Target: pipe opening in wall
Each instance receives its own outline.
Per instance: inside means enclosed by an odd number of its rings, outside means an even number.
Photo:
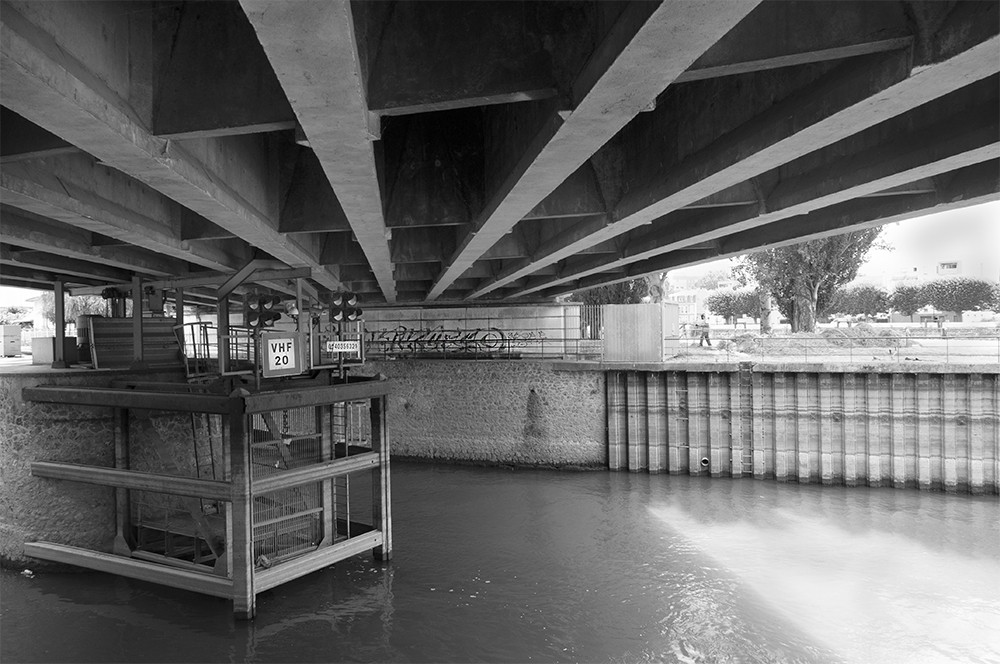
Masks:
[[[703,457],[700,462],[702,467],[708,467],[710,462],[709,458],[705,457]]]

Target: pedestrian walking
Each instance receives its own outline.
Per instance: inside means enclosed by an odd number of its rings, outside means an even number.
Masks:
[[[701,315],[697,325],[700,330],[699,348],[706,342],[708,347],[712,346],[710,339],[709,332],[710,330],[709,325],[704,314]]]

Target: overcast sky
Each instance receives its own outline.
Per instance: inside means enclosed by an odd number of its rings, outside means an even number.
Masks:
[[[866,265],[861,268],[861,277],[876,279],[883,276],[891,276],[916,267],[921,271],[933,272],[933,268],[938,262],[959,261],[963,274],[998,281],[1000,277],[1000,201],[912,219],[887,225],[882,235],[882,241],[892,249],[888,250],[875,249],[871,251]],[[0,306],[22,305],[29,298],[37,295],[41,292],[0,286]],[[712,263],[671,271],[672,276],[691,274],[701,275],[714,270],[729,270],[730,261],[717,261]]]
[[[963,274],[998,281],[1000,277],[1000,201],[911,219],[886,225],[880,239],[889,249],[872,249],[865,264],[860,271],[859,278],[877,279],[883,276],[892,276],[916,267],[921,272],[933,272],[937,262],[956,261],[960,263]],[[716,270],[728,270],[732,263],[729,259],[671,271],[671,276],[700,275]]]

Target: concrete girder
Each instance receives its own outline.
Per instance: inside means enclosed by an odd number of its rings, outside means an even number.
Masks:
[[[166,138],[206,138],[296,128],[295,116],[245,16],[234,2],[181,2],[163,4],[152,12],[154,81],[151,127],[154,134]],[[205,44],[213,44],[211,57],[206,57]]]
[[[296,114],[298,121],[319,161],[388,302],[394,302],[396,298],[389,244],[387,236],[369,112],[365,100],[364,79],[357,50],[351,6],[347,0],[323,1],[311,0],[289,3],[278,0],[241,0],[241,4]]]
[[[846,63],[799,94],[785,100],[678,164],[656,185],[629,194],[615,209],[616,222],[606,226],[593,225],[542,249],[537,259],[505,271],[497,280],[471,294],[478,297],[535,271],[538,267],[562,260],[597,242],[605,241],[662,217],[666,214],[915,108],[1000,71],[1000,39],[995,34],[942,62],[910,71],[908,53],[866,56]]]
[[[794,218],[791,224],[774,224],[736,234],[723,240],[717,249],[703,250],[692,256],[679,257],[674,254],[660,256],[633,264],[622,277],[610,281],[591,278],[580,279],[576,284],[556,286],[545,291],[547,298],[610,283],[615,283],[666,270],[739,256],[747,253],[795,244],[855,230],[860,230],[913,218],[1000,200],[1000,161],[994,159],[959,169],[950,186],[939,192],[909,196],[894,196],[871,200],[853,200]]]
[[[140,114],[102,81],[102,77],[118,78],[118,72],[102,71],[99,77],[59,43],[70,40],[65,34],[50,34],[46,29],[33,24],[12,7],[5,5],[0,26],[0,73],[3,79],[0,100],[6,106],[64,140],[95,156],[98,160],[142,182],[289,265],[314,268],[313,278],[327,288],[336,288],[339,284],[316,260],[317,251],[280,235],[276,230],[277,204],[265,139],[237,137],[173,141],[154,137],[139,118]],[[104,5],[92,5],[87,27],[100,30]],[[125,68],[129,61],[110,55],[103,62]],[[87,44],[89,48],[110,41],[97,36]],[[72,30],[78,26],[45,26],[50,29]],[[239,163],[235,170],[225,165]]]
[[[911,23],[900,3],[849,0],[832,3],[802,2],[763,2],[747,17],[708,49],[691,67],[678,78],[677,83],[799,65],[896,50],[907,47],[913,40]]]
[[[131,281],[132,274],[127,271],[92,261],[88,261],[62,256],[48,252],[33,250],[20,250],[4,245],[0,245],[0,257],[3,263],[9,265],[19,265],[32,268],[43,269],[69,277],[76,277],[100,279],[110,283],[126,283]]]
[[[33,288],[35,284],[53,284],[57,282],[90,285],[96,285],[102,282],[96,277],[75,277],[67,278],[66,274],[61,272],[41,269],[34,266],[19,265],[0,257],[0,265],[3,265],[3,272],[5,277],[29,283]]]
[[[227,253],[218,243],[204,244],[184,242],[180,236],[181,207],[171,200],[135,181],[118,171],[96,163],[89,155],[81,153],[8,165],[0,175],[0,187],[7,205],[136,245],[213,270],[231,270],[249,259],[250,249],[244,244],[236,254]]]
[[[922,126],[923,134],[934,137],[931,143],[914,142],[910,132],[898,131],[885,142],[834,160],[822,166],[783,181],[773,191],[762,208],[746,207],[713,214],[706,213],[682,223],[669,215],[657,222],[664,227],[630,239],[623,255],[609,259],[585,261],[564,268],[557,278],[537,282],[519,295],[540,291],[553,286],[685,248],[701,242],[720,240],[730,235],[788,219],[855,198],[884,195],[894,189],[896,194],[926,192],[926,179],[1000,156],[1000,122],[994,112],[995,104],[986,103],[966,113],[944,118]],[[911,124],[900,117],[898,124],[906,128]],[[919,189],[911,185],[915,182],[923,183]]]
[[[6,108],[0,108],[0,165],[28,159],[79,152],[79,149]]]
[[[187,263],[134,247],[106,246],[95,246],[91,238],[91,233],[80,229],[65,227],[55,222],[9,208],[5,206],[0,214],[2,221],[3,240],[9,244],[35,250],[48,252],[71,258],[113,266],[135,273],[159,276],[165,276],[187,272]]]
[[[711,3],[690,2],[681,4],[663,3],[637,27],[635,14],[649,11],[640,2],[629,6],[573,85],[574,109],[564,121],[557,113],[546,124],[474,224],[475,228],[465,237],[428,294],[426,299],[434,300],[474,262],[609,140],[636,115],[642,111],[712,44],[748,14],[757,3]]]

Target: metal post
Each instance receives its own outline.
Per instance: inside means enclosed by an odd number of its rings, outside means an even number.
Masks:
[[[250,468],[250,448],[245,439],[245,415],[243,411],[243,393],[237,392],[232,395],[232,404],[227,415],[229,439],[227,443],[229,448],[231,495],[231,541],[227,543],[227,552],[231,552],[232,562],[230,570],[233,587],[233,611],[238,619],[253,619],[255,611],[254,568],[252,534],[252,494]]]
[[[130,506],[128,489],[117,487],[115,491],[116,507],[116,521],[117,531],[113,546],[114,553],[124,556],[130,556],[134,543],[132,535]],[[114,433],[115,447],[115,468],[123,470],[129,470],[129,410],[124,408],[115,408],[115,429]]]
[[[67,368],[68,364],[65,358],[65,306],[64,285],[61,280],[57,280],[54,284],[54,298],[55,332],[52,368]]]
[[[132,291],[133,309],[132,313],[133,327],[132,335],[133,339],[133,362],[130,368],[137,369],[146,367],[144,362],[143,351],[142,312],[142,292],[141,277],[135,275],[132,280]]]

